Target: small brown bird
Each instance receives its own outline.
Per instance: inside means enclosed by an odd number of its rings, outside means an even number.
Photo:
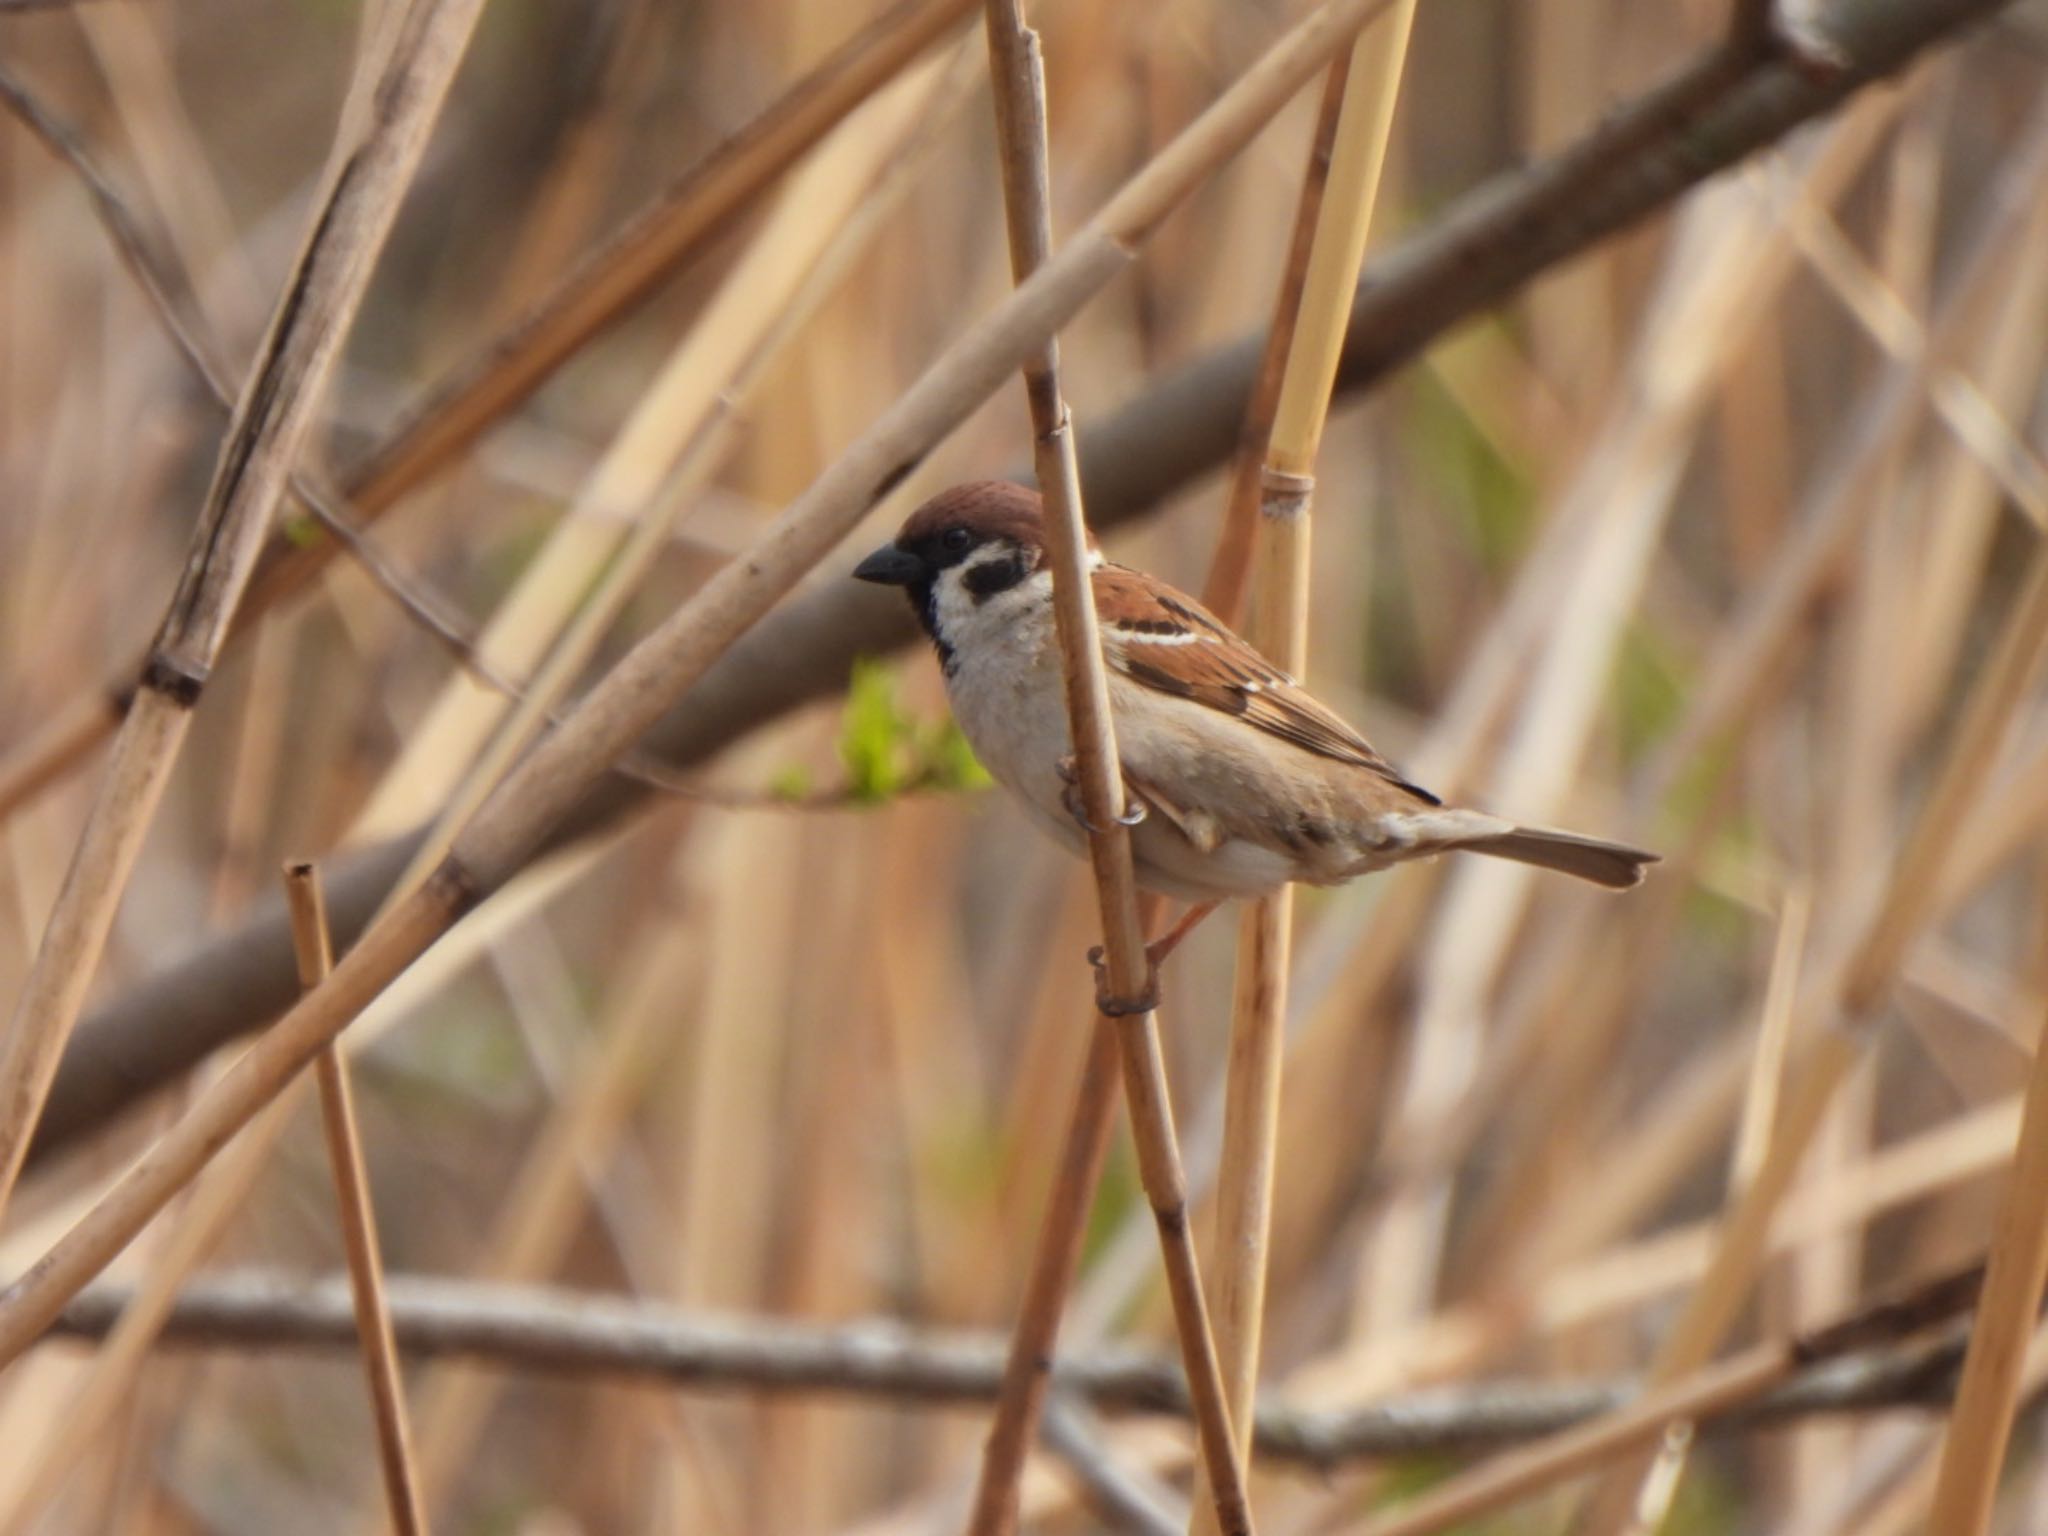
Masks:
[[[1145,887],[1209,908],[1224,898],[1263,895],[1293,880],[1326,886],[1442,851],[1467,850],[1520,861],[1619,890],[1637,885],[1655,854],[1570,833],[1524,827],[1486,813],[1451,807],[1405,778],[1354,730],[1192,599],[1144,573],[1108,562],[1090,552],[1117,744],[1128,794],[1143,817],[1131,834],[1137,877]],[[982,763],[1057,839],[1078,850],[1083,843],[1038,495],[1008,482],[958,485],[926,501],[904,523],[894,542],[870,554],[852,573],[860,579],[903,587],[940,657],[953,712]]]

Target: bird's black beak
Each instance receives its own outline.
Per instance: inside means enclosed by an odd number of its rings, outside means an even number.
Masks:
[[[927,574],[925,562],[919,557],[892,543],[875,550],[854,569],[853,576],[858,579],[883,585],[912,586]]]

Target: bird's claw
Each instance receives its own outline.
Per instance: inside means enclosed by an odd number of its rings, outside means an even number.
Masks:
[[[1114,1018],[1144,1015],[1155,1011],[1159,1005],[1159,976],[1148,946],[1146,982],[1140,994],[1135,997],[1117,994],[1110,981],[1103,947],[1099,945],[1090,948],[1086,956],[1096,976],[1096,1002],[1099,1013]]]
[[[1057,774],[1063,782],[1062,802],[1069,815],[1088,833],[1101,836],[1106,830],[1097,826],[1088,814],[1079,787],[1076,759],[1069,755],[1059,759],[1055,765]],[[1127,802],[1124,810],[1114,818],[1117,825],[1126,828],[1134,828],[1146,820],[1148,812],[1142,800],[1132,797]]]

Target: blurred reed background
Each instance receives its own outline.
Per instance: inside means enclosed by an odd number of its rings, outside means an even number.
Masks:
[[[1659,847],[1666,863],[1625,899],[1456,859],[1300,897],[1263,1381],[1276,1410],[1251,1485],[1264,1532],[1364,1531],[1497,1448],[1612,1401],[1558,1392],[1647,1370],[1700,1299],[1722,1215],[1773,1166],[1772,1129],[1815,1039],[1855,1039],[1755,1265],[1719,1260],[1735,1345],[1797,1333],[1983,1257],[2048,991],[2048,703],[2031,671],[2048,481],[2038,450],[2048,323],[2048,12],[2021,4],[1512,295],[1368,390],[1340,392],[1319,464],[1309,681],[1420,781],[1496,811]],[[423,1504],[440,1532],[913,1532],[958,1529],[1089,1032],[1095,906],[1083,866],[1038,841],[965,759],[927,656],[831,657],[835,685],[711,756],[700,742],[644,809],[513,881],[346,1036],[385,1261],[393,1275]],[[491,674],[529,681],[588,604],[607,605],[557,681],[572,694],[746,543],[1010,284],[978,7],[921,4],[934,43],[542,388],[374,526],[387,566],[479,641]],[[195,1008],[259,1018],[282,1003],[224,962],[157,1007],[161,974],[275,903],[280,860],[339,860],[433,818],[492,744],[509,704],[356,562],[344,558],[246,634],[214,677],[120,913],[81,1037],[136,1100],[117,1115],[67,1107],[62,1146],[33,1160],[0,1242],[6,1275],[22,1271],[185,1103],[191,1083],[119,1045],[178,1036]],[[112,246],[78,172],[14,122],[0,142],[0,686],[0,998],[16,995],[87,809],[101,758],[77,749],[33,785],[18,770],[54,722],[97,717],[164,609],[224,421]],[[599,241],[841,46],[901,21],[865,0],[491,0],[356,326],[307,466],[343,483],[432,383],[499,334]],[[367,1532],[384,1520],[370,1415],[345,1321],[320,1333],[250,1274],[332,1277],[343,1261],[317,1116],[306,1098],[230,1204],[192,1284],[213,1298],[82,1413],[90,1347],[44,1343],[0,1378],[0,1531]],[[240,379],[306,220],[367,15],[344,0],[84,0],[0,10],[0,69],[75,133]],[[1419,10],[1366,272],[1483,182],[1581,142],[1604,113],[1722,45],[1721,4],[1426,0]],[[1061,337],[1086,469],[1092,423],[1269,316],[1316,109],[1310,88],[1202,189]],[[1055,226],[1072,231],[1307,7],[1280,0],[1044,1]],[[1712,1433],[1665,1463],[1640,1530],[1820,1533],[1920,1529],[1943,1429],[1940,1371],[1896,1378],[1874,1406]],[[1023,1489],[1029,1530],[1177,1529],[1190,1493],[1187,1426],[1064,1390]],[[1104,1366],[1173,1353],[1151,1224],[1119,1131],[1060,1348]],[[1218,920],[1168,966],[1163,1027],[1200,1232],[1217,1156],[1233,942]],[[1152,430],[1211,467],[1108,535],[1116,557],[1198,589],[1218,534],[1231,435],[1165,415]],[[821,592],[924,494],[1028,462],[1028,418],[1014,385],[972,415],[813,578]],[[1283,1410],[1325,1416],[1427,1388],[1460,1420],[1437,1437],[1288,1454]],[[593,1364],[542,1335],[594,1291],[751,1346],[705,1362],[675,1330]],[[1622,1459],[1594,1487],[1566,1481],[1462,1531],[1594,1529],[1635,1477]],[[1995,1529],[2038,1530],[2048,1447],[2022,1414]],[[159,1220],[66,1325],[89,1333],[169,1261]],[[430,1359],[435,1320],[525,1306],[526,1340]],[[950,1385],[874,1364],[957,1343]],[[409,1276],[576,1293],[406,1289]],[[2015,687],[1971,714],[2001,654]],[[1907,0],[1843,0],[1843,13],[1912,13]]]

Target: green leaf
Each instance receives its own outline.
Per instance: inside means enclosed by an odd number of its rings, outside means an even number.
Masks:
[[[955,721],[949,718],[936,726],[925,739],[921,756],[921,776],[938,788],[954,791],[980,790],[990,787],[994,781],[975,755],[971,746]]]
[[[885,663],[870,657],[855,658],[842,717],[839,754],[848,774],[850,796],[857,801],[872,803],[888,799],[906,779],[903,760],[909,725],[896,700],[893,672]]]
[[[781,769],[771,778],[768,788],[770,795],[783,800],[800,801],[812,792],[812,776],[809,770],[801,764],[791,764]]]

